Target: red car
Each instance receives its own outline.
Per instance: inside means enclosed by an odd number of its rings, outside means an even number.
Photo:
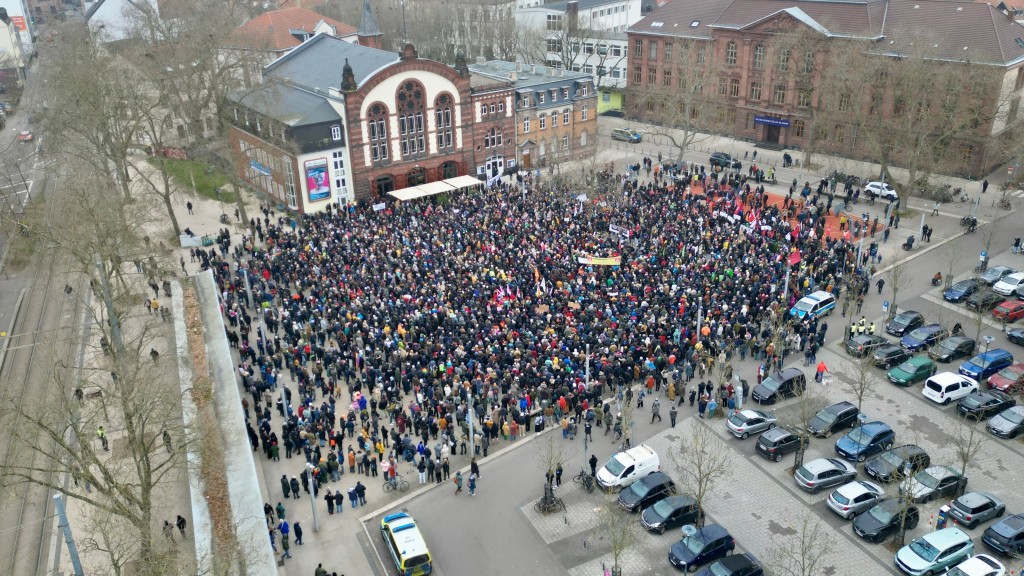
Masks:
[[[995,389],[1012,394],[1021,389],[1024,384],[1024,363],[1014,363],[988,378],[987,385],[990,389]]]
[[[1024,301],[1018,300],[1006,300],[997,306],[992,313],[995,318],[1009,323],[1014,322],[1021,318],[1024,318]]]

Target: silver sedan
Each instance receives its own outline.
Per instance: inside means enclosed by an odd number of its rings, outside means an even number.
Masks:
[[[847,520],[869,509],[879,502],[885,495],[884,490],[877,484],[866,481],[853,481],[842,486],[831,493],[827,500],[827,506],[836,513]]]
[[[746,409],[730,415],[726,423],[728,429],[734,436],[744,439],[748,438],[752,434],[756,434],[775,427],[777,420],[775,416],[760,410]]]

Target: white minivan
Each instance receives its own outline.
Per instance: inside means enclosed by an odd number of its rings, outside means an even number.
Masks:
[[[934,402],[941,404],[948,404],[957,401],[978,389],[978,381],[963,375],[951,372],[943,372],[932,376],[926,382],[923,389],[923,395]]]
[[[606,491],[616,491],[626,487],[643,477],[660,470],[660,460],[656,452],[646,445],[640,445],[623,452],[616,453],[597,473],[597,482]]]

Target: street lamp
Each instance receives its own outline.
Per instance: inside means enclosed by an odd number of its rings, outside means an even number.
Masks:
[[[314,527],[314,531],[319,532],[319,525],[316,504],[317,499],[316,496],[316,492],[314,489],[314,483],[315,481],[313,473],[314,467],[311,463],[307,462],[306,464],[307,468],[307,480],[310,497],[312,514]],[[342,501],[342,506],[345,504]]]
[[[996,339],[992,336],[990,335],[986,335],[982,337],[986,344],[985,349],[985,353],[986,355],[989,350],[991,343]]]

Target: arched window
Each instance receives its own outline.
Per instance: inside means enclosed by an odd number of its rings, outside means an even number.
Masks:
[[[422,85],[414,81],[406,81],[399,88],[396,96],[401,150],[403,157],[423,153],[425,149],[425,130],[424,123],[425,105],[424,96],[425,92]]]
[[[503,143],[503,136],[501,131],[497,128],[491,128],[485,135],[485,148],[501,147]]]
[[[447,93],[441,93],[435,100],[434,105],[436,125],[436,133],[437,147],[439,151],[452,147],[453,143],[452,132],[452,97]]]
[[[726,54],[726,64],[731,66],[736,65],[737,61],[737,46],[736,42],[731,41],[727,43]]]
[[[376,102],[369,107],[368,122],[369,141],[371,149],[371,157],[373,161],[384,161],[388,159],[388,150],[389,146],[388,131],[388,110],[382,103]]]

